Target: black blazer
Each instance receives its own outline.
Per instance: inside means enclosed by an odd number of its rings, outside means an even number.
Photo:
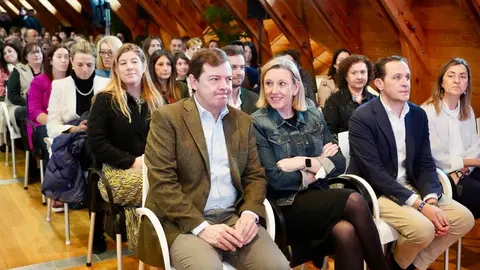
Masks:
[[[92,106],[87,124],[88,126],[88,140],[89,146],[95,158],[96,164],[106,163],[120,169],[129,169],[135,161],[135,158],[142,155],[145,150],[146,141],[149,130],[150,114],[147,102],[145,102],[141,105],[140,110],[136,102],[133,97],[127,94],[127,104],[131,113],[131,122],[129,123],[128,118],[122,114],[118,107],[112,108],[112,97],[110,94],[101,92],[95,96],[95,100]]]
[[[240,98],[242,102],[242,103],[240,107],[241,111],[242,111],[250,115],[251,114],[257,110],[256,103],[258,101],[259,97],[256,93],[245,88],[241,87],[240,91]]]
[[[398,166],[395,138],[387,113],[379,98],[376,98],[361,106],[353,113],[349,123],[350,163],[347,172],[360,176],[370,183],[378,196],[384,195],[401,206],[414,193],[396,181]],[[419,191],[422,197],[432,193],[441,196],[441,188],[436,171],[435,163],[432,157],[429,138],[428,121],[426,114],[421,108],[409,102],[410,112],[405,116],[406,136],[406,156],[405,165],[407,173],[407,178],[410,184]]]

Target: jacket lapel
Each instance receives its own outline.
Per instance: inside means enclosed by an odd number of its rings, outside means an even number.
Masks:
[[[230,168],[230,172],[232,179],[232,181],[237,191],[241,191],[241,186],[240,175],[238,165],[237,155],[239,146],[238,121],[234,114],[233,108],[229,107],[228,106],[229,112],[223,119],[223,126],[225,138],[228,154]]]
[[[186,125],[205,162],[205,165],[210,176],[210,167],[209,160],[208,151],[202,126],[199,113],[194,101],[192,97],[185,101],[184,107],[187,112],[182,115]]]
[[[407,169],[412,169],[407,167],[412,164],[413,156],[414,155],[415,143],[414,135],[413,133],[415,128],[414,123],[414,119],[412,118],[412,114],[410,110],[406,115],[405,118],[405,125],[406,133],[405,131],[406,141],[406,163],[407,171],[410,171]]]
[[[398,164],[397,149],[392,127],[386,111],[381,102],[380,98],[379,98],[372,100],[373,104],[373,108],[374,116],[378,124],[378,125],[384,134],[387,139],[388,140],[391,152],[392,160],[394,164]]]

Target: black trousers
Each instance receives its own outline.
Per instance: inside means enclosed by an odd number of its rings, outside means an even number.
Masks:
[[[460,180],[456,187],[456,193],[454,189],[454,199],[469,209],[473,214],[475,219],[480,218],[480,168],[475,168],[471,173]]]

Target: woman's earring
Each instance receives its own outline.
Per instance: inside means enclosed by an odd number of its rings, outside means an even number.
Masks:
[[[467,93],[467,91],[466,91],[462,94],[466,95]]]

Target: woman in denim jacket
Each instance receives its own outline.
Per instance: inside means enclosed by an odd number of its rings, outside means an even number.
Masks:
[[[260,159],[265,169],[268,182],[268,197],[276,199],[281,208],[286,222],[288,239],[314,241],[325,247],[334,245],[335,259],[335,269],[363,269],[363,259],[367,262],[369,268],[381,270],[388,269],[382,250],[377,230],[366,203],[360,194],[346,189],[328,189],[325,179],[339,175],[345,171],[345,160],[330,132],[321,113],[315,108],[307,108],[303,86],[298,69],[292,61],[284,58],[273,58],[262,69],[260,97],[256,107],[261,108],[252,115]]]

